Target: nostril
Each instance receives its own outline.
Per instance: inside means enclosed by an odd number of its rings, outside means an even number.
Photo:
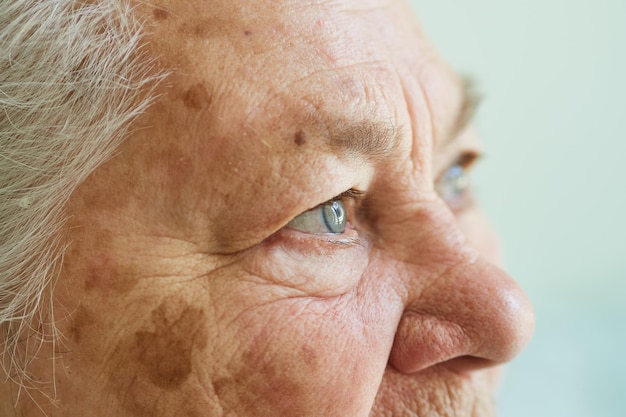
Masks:
[[[529,301],[524,293],[511,278],[499,269],[483,260],[479,260],[449,269],[424,291],[419,292],[416,297],[409,301],[398,327],[388,363],[401,373],[415,373],[432,366],[446,366],[456,372],[463,373],[504,363],[516,356],[527,345],[534,328],[534,315]]]
[[[472,350],[471,341],[460,326],[444,319],[412,311],[405,311],[397,330],[393,348],[390,355],[389,364],[401,373],[414,373],[430,367],[464,355],[470,354]]]
[[[499,365],[498,363],[484,358],[468,355],[457,357],[440,364],[440,365],[449,369],[458,374],[464,375],[476,370],[483,369]]]

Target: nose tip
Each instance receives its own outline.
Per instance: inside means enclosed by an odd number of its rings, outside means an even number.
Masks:
[[[519,286],[501,270],[482,259],[470,262],[464,262],[447,270],[409,302],[399,324],[390,357],[390,365],[404,373],[414,373],[435,365],[445,365],[459,372],[488,367],[510,361],[528,344],[534,329],[534,314],[529,300]]]

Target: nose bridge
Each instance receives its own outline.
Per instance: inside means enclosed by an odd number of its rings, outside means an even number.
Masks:
[[[488,366],[508,361],[518,353],[528,343],[534,327],[534,318],[529,300],[519,286],[506,273],[488,262],[473,249],[457,227],[453,217],[430,212],[416,215],[416,223],[407,222],[406,229],[418,227],[417,240],[407,238],[412,233],[403,233],[397,243],[402,246],[401,258],[397,258],[404,278],[399,281],[405,286],[405,310],[399,324],[390,358],[390,364],[401,372],[412,373],[434,365],[444,363],[459,370],[466,370]]]

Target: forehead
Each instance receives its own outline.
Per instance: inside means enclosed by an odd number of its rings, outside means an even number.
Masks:
[[[258,131],[266,129],[276,132],[290,131],[295,135],[306,127],[308,137],[335,136],[335,141],[359,125],[364,132],[377,130],[397,132],[397,128],[411,123],[397,99],[406,95],[403,89],[414,87],[438,90],[434,96],[441,98],[446,89],[450,96],[459,95],[455,79],[436,57],[425,40],[407,4],[400,1],[340,1],[336,2],[272,1],[263,2],[201,1],[177,2],[163,0],[139,5],[138,11],[150,22],[149,43],[165,67],[172,69],[169,97],[178,95],[177,106],[168,109],[187,124],[201,122],[209,125],[212,131],[247,130]],[[426,103],[436,111],[445,103]],[[431,120],[423,128],[432,127]]]

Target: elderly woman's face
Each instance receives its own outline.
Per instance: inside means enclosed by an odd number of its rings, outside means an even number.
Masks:
[[[497,260],[496,246],[474,204],[467,183],[468,167],[479,151],[476,139],[466,124],[472,103],[461,82],[432,51],[404,1],[351,0],[331,2],[197,0],[180,2],[162,0],[136,9],[148,22],[148,52],[159,58],[158,65],[172,70],[152,108],[138,122],[117,155],[90,177],[70,200],[68,234],[71,242],[55,292],[55,311],[64,339],[57,347],[56,388],[60,406],[48,409],[55,416],[342,416],[485,416],[491,414],[496,365],[513,358],[529,339],[533,318],[527,298],[508,276],[490,263]],[[40,378],[49,375],[52,364],[48,358],[33,368]]]

